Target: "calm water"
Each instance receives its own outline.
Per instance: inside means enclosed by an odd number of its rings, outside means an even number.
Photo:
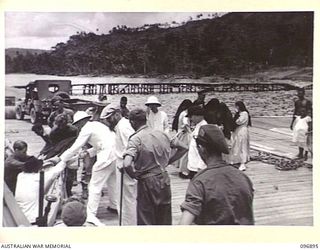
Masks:
[[[285,116],[292,115],[293,106],[293,102],[296,92],[294,91],[278,91],[276,92],[240,92],[218,93],[208,93],[205,101],[209,101],[212,98],[217,98],[228,105],[232,112],[234,111],[234,103],[239,100],[243,100],[252,116]],[[119,76],[92,77],[88,76],[73,76],[69,77],[45,75],[25,74],[9,74],[5,76],[6,86],[6,95],[9,96],[23,97],[24,91],[13,88],[11,87],[17,85],[21,86],[25,85],[31,81],[43,79],[50,79],[71,80],[73,84],[78,83],[101,83],[112,82],[116,83],[127,82],[156,82],[169,81],[158,78],[135,78]],[[197,97],[196,93],[184,94],[167,94],[157,95],[162,104],[162,108],[168,115],[171,122],[177,108],[182,101],[187,98],[193,100]],[[145,108],[144,104],[148,96],[146,95],[128,95],[128,107],[131,109],[136,107]],[[110,102],[119,102],[121,96],[117,95],[110,96],[107,97]],[[84,97],[90,100],[96,100],[96,96]],[[307,92],[307,97],[312,94]],[[190,82],[195,82],[194,80],[190,80]]]

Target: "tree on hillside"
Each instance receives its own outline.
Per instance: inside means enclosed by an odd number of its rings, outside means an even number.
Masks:
[[[191,19],[179,26],[167,24],[146,24],[137,28],[130,28],[124,25],[114,27],[108,34],[97,35],[91,32],[78,32],[70,37],[66,43],[59,43],[54,46],[51,51],[39,54],[29,53],[17,53],[14,57],[6,56],[6,72],[27,72],[45,74],[145,74],[186,74],[203,75],[241,73],[263,67],[299,65],[304,66],[313,65],[313,12],[293,12],[247,13],[238,13],[229,13],[220,17],[217,13],[210,14],[210,18],[204,18],[203,14],[199,14],[196,21]]]

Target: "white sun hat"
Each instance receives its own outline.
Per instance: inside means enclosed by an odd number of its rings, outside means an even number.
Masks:
[[[156,96],[150,96],[149,98],[148,96],[147,103],[146,101],[145,105],[156,104],[160,106],[161,106],[161,104]]]
[[[99,95],[99,96],[97,100],[97,101],[94,102],[96,105],[105,107],[107,105],[111,103],[109,102],[108,101],[107,95]]]
[[[73,119],[73,124],[77,123],[78,122],[83,119],[87,118],[91,118],[91,115],[90,115],[84,111],[78,111],[74,114]]]
[[[102,111],[100,115],[100,119],[105,119],[112,115],[115,111],[120,111],[120,107],[118,105],[110,104],[106,106]]]

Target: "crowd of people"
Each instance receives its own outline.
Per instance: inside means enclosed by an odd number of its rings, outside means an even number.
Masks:
[[[53,167],[46,168],[45,190],[62,172],[65,180],[66,195],[71,201],[64,205],[61,218],[66,226],[78,226],[88,223],[97,226],[105,225],[96,217],[104,186],[107,186],[109,202],[107,208],[109,212],[119,214],[120,225],[172,225],[170,178],[166,168],[169,164],[179,168],[179,178],[190,179],[184,202],[181,205],[181,225],[190,224],[204,224],[247,225],[254,224],[253,207],[253,185],[244,172],[250,159],[250,143],[249,128],[252,124],[250,113],[242,101],[237,101],[234,106],[236,113],[232,113],[226,104],[215,98],[205,103],[205,94],[200,92],[197,99],[193,102],[188,99],[182,101],[173,119],[171,132],[169,126],[168,115],[161,109],[162,105],[156,96],[147,97],[144,108],[140,108],[129,111],[127,107],[128,97],[121,97],[119,104],[100,99],[96,106],[77,112],[64,108],[62,98],[54,98],[52,103],[55,109],[48,119],[48,131],[40,124],[33,125],[32,130],[44,140],[45,144],[37,158],[27,155],[27,142],[20,140],[14,142],[12,152],[7,153],[5,164],[5,182],[15,197],[18,205],[31,223],[35,225],[38,211],[38,199],[39,171],[48,165]],[[294,132],[294,141],[299,143],[299,157],[307,156],[307,135],[311,130],[309,126],[311,119],[307,112],[310,103],[301,97],[296,103],[292,128]],[[77,179],[79,161],[84,165],[81,179],[82,191],[81,201],[72,199],[72,189]]]

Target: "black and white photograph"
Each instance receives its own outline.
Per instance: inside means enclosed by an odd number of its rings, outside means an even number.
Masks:
[[[2,227],[126,227],[163,225],[176,227],[192,225],[229,226],[314,226],[313,151],[314,12],[312,11],[274,11],[124,12],[75,12],[13,11],[7,10],[4,14],[5,76],[5,101],[3,186]]]

